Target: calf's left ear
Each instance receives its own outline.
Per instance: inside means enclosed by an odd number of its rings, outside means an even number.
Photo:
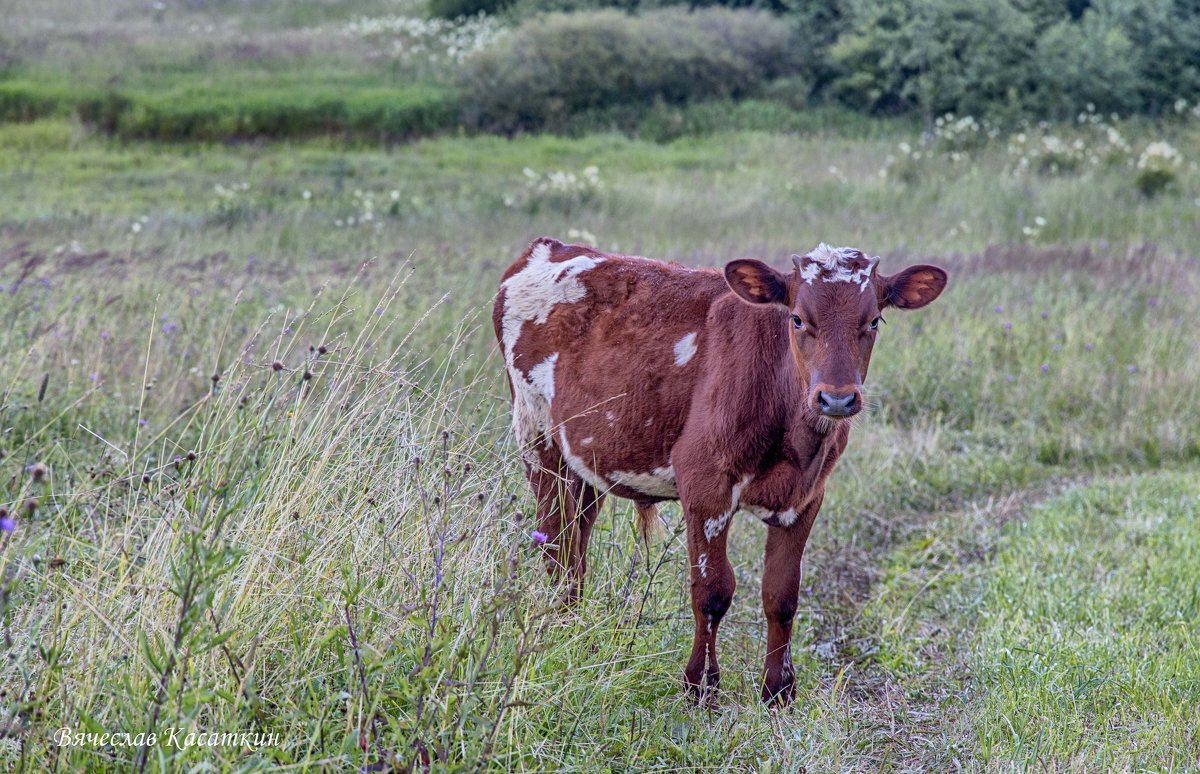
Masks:
[[[947,273],[940,267],[922,264],[909,267],[894,275],[877,277],[876,284],[881,309],[890,306],[902,309],[916,309],[927,305],[939,296],[947,284]]]
[[[756,304],[775,303],[787,304],[788,293],[786,279],[782,274],[760,261],[752,259],[740,259],[729,262],[724,269],[726,281],[735,294],[747,302]]]

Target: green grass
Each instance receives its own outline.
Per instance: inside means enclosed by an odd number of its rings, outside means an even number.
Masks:
[[[1191,768],[1200,763],[1200,638],[1194,625],[1200,613],[1200,478],[1194,472],[1140,476],[1096,484],[1064,494],[1034,512],[996,557],[980,600],[981,632],[973,668],[978,676],[979,707],[974,723],[983,761],[1013,761],[1022,766],[1066,770],[1170,770]]]

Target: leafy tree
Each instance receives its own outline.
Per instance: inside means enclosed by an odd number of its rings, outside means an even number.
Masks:
[[[1033,23],[1008,0],[982,4],[967,0],[848,0],[847,7],[848,29],[831,48],[831,58],[840,71],[829,86],[833,96],[851,106],[876,112],[896,112],[916,107],[929,116],[950,111],[978,114],[1013,109],[1032,91],[1034,72],[1031,62],[1036,40]]]

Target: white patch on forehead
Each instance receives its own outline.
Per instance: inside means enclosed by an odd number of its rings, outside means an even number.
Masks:
[[[705,538],[710,541],[722,533],[727,526],[734,512],[738,510],[741,492],[752,479],[752,475],[747,475],[739,482],[734,484],[731,491],[731,503],[729,509],[720,516],[708,519],[704,525]]]
[[[612,472],[606,476],[614,483],[627,487],[647,496],[669,498],[677,498],[678,494],[673,467],[658,467],[650,473]]]
[[[565,425],[559,425],[558,431],[560,446],[560,450],[569,468],[587,483],[602,491],[606,491],[609,487],[608,482],[588,467],[582,458],[572,453],[567,437]]]
[[[556,263],[550,261],[550,245],[540,241],[532,250],[523,268],[502,284],[505,294],[501,333],[506,366],[514,391],[512,427],[523,457],[532,464],[536,464],[537,458],[531,447],[540,434],[549,445],[551,438],[551,403],[555,393],[554,371],[558,352],[523,373],[515,364],[515,348],[525,322],[544,323],[553,308],[560,303],[574,303],[586,296],[586,288],[578,278],[579,274],[603,262],[602,257],[582,256]]]
[[[869,259],[865,268],[854,268],[854,264],[861,258],[866,258],[860,251],[849,247],[837,248],[821,243],[806,256],[793,256],[802,279],[809,285],[824,273],[824,282],[844,282],[859,285],[861,294],[868,285],[879,258]]]
[[[697,352],[696,339],[697,333],[691,332],[682,337],[674,346],[675,364],[681,367],[687,364]]]

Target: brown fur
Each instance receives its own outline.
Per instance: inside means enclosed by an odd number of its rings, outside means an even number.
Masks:
[[[790,702],[793,682],[789,645],[804,545],[823,499],[825,482],[848,443],[850,423],[828,415],[830,398],[850,402],[854,414],[862,407],[861,390],[876,335],[870,324],[885,307],[916,308],[932,301],[945,285],[945,272],[933,266],[914,266],[892,277],[876,275],[875,264],[855,251],[841,251],[842,276],[807,257],[795,257],[795,270],[785,275],[753,259],[732,261],[723,273],[610,254],[545,238],[537,240],[506,272],[492,315],[514,395],[514,426],[528,435],[522,456],[538,506],[539,529],[550,537],[545,548],[550,573],[567,578],[566,600],[577,600],[586,568],[586,549],[594,521],[607,493],[635,501],[643,537],[658,523],[655,502],[679,498],[685,514],[696,630],[684,679],[698,695],[718,687],[716,648],[717,629],[736,587],[726,552],[728,526],[738,508],[753,510],[768,527],[762,594],[769,629],[763,699]]]

